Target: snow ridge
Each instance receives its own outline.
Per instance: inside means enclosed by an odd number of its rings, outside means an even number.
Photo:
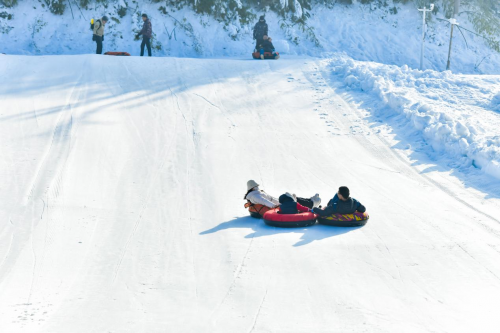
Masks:
[[[431,70],[423,71],[412,69],[407,66],[398,66],[356,61],[343,55],[334,55],[331,66],[335,75],[340,76],[347,87],[352,90],[363,91],[374,103],[373,112],[378,116],[385,119],[399,115],[398,121],[414,135],[420,136],[425,143],[422,149],[436,158],[449,157],[452,161],[453,167],[462,168],[475,167],[500,180],[500,135],[495,134],[500,124],[500,76],[482,76],[456,75],[448,71],[438,72]]]

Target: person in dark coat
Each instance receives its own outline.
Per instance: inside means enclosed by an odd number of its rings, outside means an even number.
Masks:
[[[313,197],[309,199],[297,197],[295,194],[291,194],[287,192],[279,197],[279,203],[280,201],[279,210],[279,214],[296,214],[300,212],[309,212],[314,206],[318,206],[321,201],[318,194]]]
[[[279,59],[279,54],[276,53],[274,45],[272,43],[272,38],[267,36],[264,36],[264,39],[261,45],[260,52],[261,59],[264,59],[264,53],[267,52],[272,53],[274,58],[275,59]]]
[[[139,36],[138,37],[142,35],[143,39],[141,45],[141,51],[140,56],[144,56],[144,47],[147,46],[148,52],[148,56],[151,57],[152,55],[151,45],[150,41],[152,36],[152,26],[151,22],[148,17],[147,14],[142,14],[143,25],[142,29],[137,36]]]
[[[362,204],[355,199],[350,197],[350,193],[349,189],[345,186],[341,186],[338,191],[338,192],[328,203],[327,207],[323,209],[319,208],[314,208],[310,211],[321,216],[329,216],[336,213],[341,214],[351,214],[357,212],[363,213],[367,210]]]
[[[259,20],[254,27],[253,32],[253,39],[256,40],[256,45],[255,49],[257,52],[260,48],[260,46],[264,40],[264,36],[269,34],[268,33],[268,26],[265,20],[265,15],[261,15]]]

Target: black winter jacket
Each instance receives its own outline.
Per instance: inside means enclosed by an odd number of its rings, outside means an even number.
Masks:
[[[150,20],[148,19],[145,21],[144,21],[142,29],[139,34],[140,35],[144,36],[142,37],[151,38],[152,36],[152,25]]]
[[[263,38],[263,36],[268,34],[268,26],[265,20],[264,21],[260,22],[262,21],[257,22],[255,26],[254,27],[253,34],[253,38],[257,40],[262,40]]]
[[[364,213],[366,210],[365,206],[364,206],[354,198],[350,198],[345,201],[340,200],[336,194],[333,199],[331,199],[325,209],[314,208],[313,212],[321,216],[328,216],[336,213],[339,214],[351,214],[357,211],[357,212]]]
[[[274,45],[268,40],[264,40],[262,43],[262,47],[264,50],[264,52],[274,52],[275,50]]]
[[[279,197],[280,207],[280,213],[283,214],[297,214],[298,212],[297,206],[297,202],[288,196],[284,194]]]

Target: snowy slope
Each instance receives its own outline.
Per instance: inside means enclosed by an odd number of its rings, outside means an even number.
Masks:
[[[333,73],[331,61],[312,58],[290,58],[267,62],[230,59],[121,58],[90,56],[1,56],[0,74],[11,79],[0,84],[0,177],[0,332],[15,332],[489,332],[500,324],[497,310],[500,305],[500,204],[498,187],[485,190],[471,179],[465,185],[461,174],[448,174],[439,160],[411,160],[396,146],[406,139],[377,133],[382,125],[369,108],[378,105],[360,102],[344,88],[344,76]],[[365,227],[352,229],[318,226],[288,230],[266,227],[262,221],[249,218],[243,207],[246,180],[254,178],[270,193],[278,195],[288,190],[307,197],[319,192],[325,203],[340,185],[348,185],[356,198],[366,205],[372,218]]]
[[[126,14],[122,17],[118,14],[119,7],[127,5],[120,1],[111,1],[109,6],[98,5],[88,10],[73,6],[71,11],[69,5],[63,16],[53,15],[37,1],[21,1],[18,6],[11,8],[0,8],[0,12],[12,15],[11,19],[0,19],[0,53],[34,55],[90,54],[95,52],[95,43],[91,41],[90,19],[109,15],[110,21],[106,27],[104,51],[126,51],[134,55],[140,55],[140,41],[135,41],[134,36],[142,26],[141,13],[147,13],[151,18],[154,32],[153,45],[155,56],[202,57],[236,57],[249,58],[254,46],[252,38],[252,28],[255,20],[246,26],[238,20],[219,22],[210,16],[195,14],[191,8],[185,7],[179,10],[170,7],[164,8],[165,2],[153,3],[148,1],[128,3]],[[413,4],[406,4],[390,1],[367,5],[357,4],[349,6],[338,4],[329,9],[317,3],[311,11],[305,25],[294,23],[271,12],[265,13],[274,45],[281,54],[319,56],[324,52],[344,52],[352,59],[419,68],[422,30],[422,15]],[[453,42],[451,68],[455,72],[489,74],[500,74],[500,54],[487,46],[485,40],[467,31],[463,32],[466,39],[457,31]],[[424,68],[442,71],[446,69],[450,30],[447,22],[439,21],[444,18],[442,11],[429,17]],[[463,28],[474,30],[464,13],[457,20]]]

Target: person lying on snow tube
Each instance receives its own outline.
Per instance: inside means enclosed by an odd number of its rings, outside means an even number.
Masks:
[[[249,180],[247,183],[247,192],[243,198],[248,201],[245,205],[245,208],[248,208],[251,216],[253,217],[260,218],[264,215],[265,212],[278,206],[279,204],[278,199],[268,194],[264,191],[259,189],[259,184],[253,180]]]
[[[350,192],[349,188],[345,186],[341,186],[333,198],[328,202],[327,207],[323,209],[313,207],[312,212],[318,215],[318,221],[321,223],[342,226],[353,226],[362,225],[367,222],[361,223],[353,217],[353,221],[340,220],[338,221],[335,220],[335,215],[340,215],[362,213],[366,213],[366,207],[355,199],[350,197]],[[366,216],[365,221],[368,217],[367,213],[362,216]],[[333,215],[333,221],[329,218]]]
[[[265,58],[265,53],[271,54],[271,56],[267,56],[267,58],[275,59],[279,59],[279,54],[275,52],[275,48],[273,44],[272,43],[272,38],[264,35],[264,39],[261,44],[260,52],[260,56],[263,61],[266,57]]]
[[[287,192],[279,197],[280,204],[278,210],[279,214],[296,214],[306,212],[310,212],[313,207],[318,207],[322,200],[319,197],[319,193],[309,199],[297,197],[295,194],[291,194]]]
[[[247,192],[243,198],[248,201],[245,205],[245,208],[248,208],[251,216],[253,217],[260,218],[264,215],[264,213],[274,208],[278,207],[280,203],[278,199],[268,194],[264,191],[259,189],[259,184],[253,180],[249,180],[247,183]],[[301,204],[310,207],[310,208],[319,206],[321,200],[318,193],[316,195],[309,199],[299,198],[298,199]]]

